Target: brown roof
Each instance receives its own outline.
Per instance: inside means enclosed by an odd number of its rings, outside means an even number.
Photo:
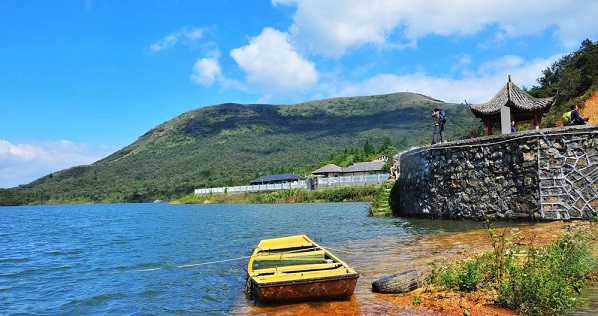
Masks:
[[[359,162],[352,165],[341,170],[345,173],[352,172],[361,172],[378,171],[382,170],[383,167],[385,163],[384,161],[372,161],[370,162]]]
[[[312,174],[319,174],[334,173],[338,173],[342,172],[342,168],[336,165],[332,164],[328,164],[312,172]]]
[[[554,103],[554,97],[544,98],[536,98],[531,96],[511,82],[509,75],[509,82],[489,101],[485,103],[469,105],[471,111],[478,117],[500,115],[501,106],[505,106],[510,107],[513,114],[523,119],[533,117],[533,112],[538,111],[542,113],[547,112],[552,104]]]
[[[383,170],[383,167],[385,163],[384,161],[372,161],[368,162],[359,162],[347,167],[343,168],[333,164],[328,164],[312,172],[315,175],[319,174],[336,173],[344,173],[367,172],[372,172],[379,171]]]

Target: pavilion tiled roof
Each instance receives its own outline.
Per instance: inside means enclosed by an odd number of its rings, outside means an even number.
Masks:
[[[502,105],[510,107],[512,111],[521,112],[533,112],[538,111],[543,113],[548,111],[550,107],[554,102],[555,97],[543,98],[536,98],[531,96],[511,82],[510,77],[509,78],[509,82],[489,101],[485,103],[469,105],[471,111],[478,117],[499,115],[501,110]]]

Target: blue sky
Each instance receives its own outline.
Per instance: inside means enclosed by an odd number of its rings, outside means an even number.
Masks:
[[[182,0],[178,1],[106,0],[1,0],[0,6],[0,187],[6,188],[28,183],[44,175],[73,166],[92,163],[133,142],[148,130],[189,110],[225,102],[289,104],[333,97],[368,95],[408,91],[420,93],[448,102],[485,103],[506,83],[509,73],[516,85],[531,87],[546,68],[563,55],[577,50],[584,39],[598,40],[598,2],[594,0],[530,0],[526,1],[426,0]]]

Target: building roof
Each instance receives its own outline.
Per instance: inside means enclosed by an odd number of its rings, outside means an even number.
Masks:
[[[544,113],[548,111],[554,102],[555,97],[543,98],[536,98],[531,96],[514,84],[509,75],[509,81],[491,100],[485,103],[468,105],[476,117],[500,116],[501,106],[505,106],[510,107],[513,114],[521,119],[526,119],[533,118],[534,112],[538,111]]]
[[[342,168],[334,164],[328,164],[312,172],[312,174],[319,174],[336,173],[340,173],[342,172]]]
[[[285,174],[280,174],[264,176],[250,181],[251,184],[272,183],[275,182],[289,182],[296,181],[301,179],[300,177],[294,174],[288,173]]]
[[[343,173],[356,172],[363,172],[378,171],[382,170],[385,163],[384,161],[373,161],[369,162],[359,162],[345,168],[341,168]]]

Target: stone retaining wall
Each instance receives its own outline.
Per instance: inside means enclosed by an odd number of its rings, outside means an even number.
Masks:
[[[550,220],[589,219],[595,217],[598,204],[598,125],[547,129],[486,137],[422,147],[400,154],[399,203],[391,203],[400,206],[392,211],[395,216],[455,219],[482,219],[486,216],[491,219]]]

